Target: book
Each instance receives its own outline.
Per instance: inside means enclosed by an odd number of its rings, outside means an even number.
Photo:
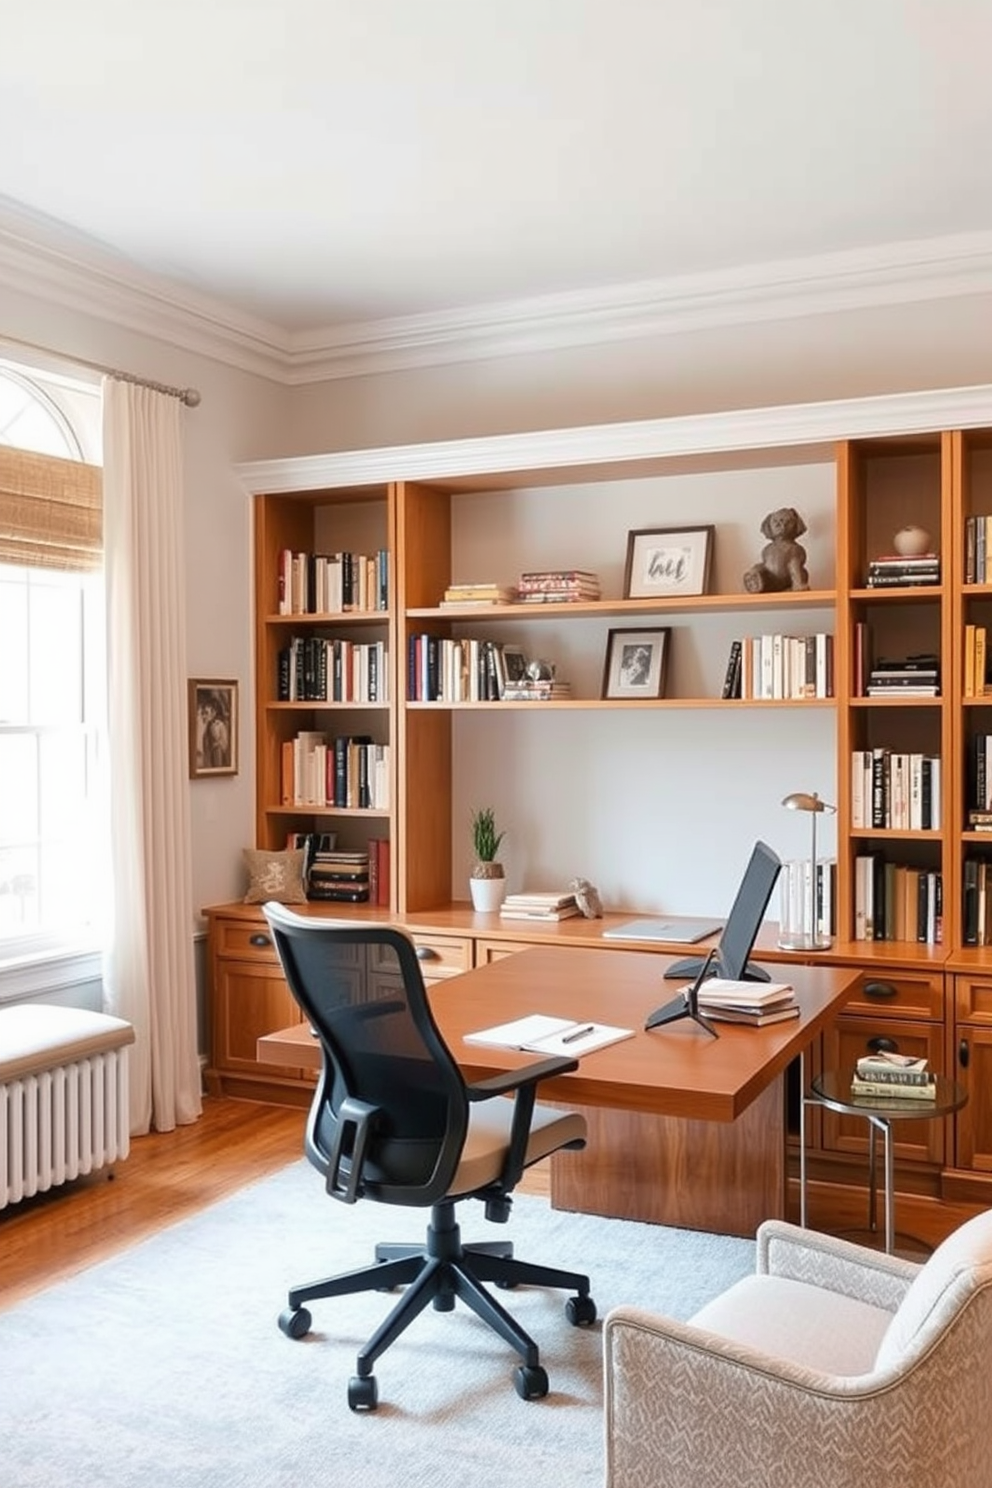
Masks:
[[[800,1013],[799,1005],[795,1002],[779,1007],[773,1007],[767,1010],[724,1007],[699,1003],[700,1015],[709,1020],[734,1023],[757,1027],[763,1027],[798,1017]]]
[[[878,1075],[926,1077],[928,1065],[927,1057],[906,1055],[894,1050],[880,1050],[873,1053],[859,1057],[856,1063],[856,1068],[859,1073]]]
[[[934,1101],[936,1097],[936,1082],[929,1082],[925,1084],[901,1084],[870,1080],[862,1080],[856,1076],[852,1078],[851,1091],[852,1095],[865,1096],[883,1099]]]
[[[504,907],[546,909],[560,908],[575,903],[575,893],[567,891],[535,891],[531,892],[521,892],[507,895],[503,901]]]
[[[634,1030],[590,1021],[572,1020],[548,1015],[534,1014],[463,1036],[466,1043],[546,1054],[561,1054],[575,1057],[634,1036]]]
[[[748,1008],[757,1010],[782,1004],[794,998],[794,990],[791,984],[773,982],[763,983],[746,980],[735,980],[715,977],[705,980],[698,990],[698,999],[700,1004]]]

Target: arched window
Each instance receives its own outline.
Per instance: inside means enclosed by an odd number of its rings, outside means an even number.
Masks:
[[[98,949],[109,891],[106,867],[104,586],[102,564],[100,468],[84,459],[84,451],[99,451],[100,389],[72,383],[68,378],[0,365],[0,633],[4,657],[0,669],[0,969]],[[9,973],[0,982],[0,997],[32,990],[20,971],[13,986]]]

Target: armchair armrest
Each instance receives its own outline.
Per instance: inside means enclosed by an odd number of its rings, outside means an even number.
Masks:
[[[505,1162],[495,1192],[509,1194],[522,1176],[536,1097],[536,1087],[539,1082],[552,1076],[572,1071],[579,1067],[577,1059],[561,1056],[552,1056],[512,1071],[507,1072],[467,1085],[465,1090],[470,1102],[515,1093],[510,1137]],[[499,1206],[495,1201],[491,1209],[487,1204],[487,1218],[496,1219]]]
[[[895,1313],[920,1268],[917,1264],[834,1237],[778,1220],[770,1220],[760,1224],[757,1234],[756,1271],[760,1274],[776,1275],[812,1284]]]

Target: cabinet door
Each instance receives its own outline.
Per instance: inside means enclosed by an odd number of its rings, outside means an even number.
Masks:
[[[942,1071],[942,1025],[905,1020],[853,1018],[843,1015],[823,1035],[824,1070],[851,1069],[859,1057],[870,1051],[873,1040],[883,1036],[893,1041],[901,1052],[917,1057],[926,1057],[935,1071]],[[893,1124],[893,1152],[897,1158],[938,1163],[944,1161],[944,1120],[916,1120],[899,1120]],[[869,1125],[862,1117],[846,1116],[824,1109],[822,1113],[822,1143],[824,1150],[845,1153],[867,1153]]]
[[[958,1024],[956,1031],[956,1068],[953,1073],[968,1091],[968,1102],[956,1115],[956,1142],[955,1161],[957,1167],[992,1174],[992,1026]]]
[[[258,1064],[256,1048],[260,1036],[304,1021],[278,966],[220,959],[216,962],[213,992],[213,1032],[212,1069],[218,1073],[300,1077],[301,1070]]]

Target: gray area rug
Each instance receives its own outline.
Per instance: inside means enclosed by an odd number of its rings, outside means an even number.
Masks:
[[[421,1239],[426,1215],[367,1203],[345,1208],[326,1197],[317,1173],[302,1160],[114,1258],[0,1315],[0,1483],[5,1488],[284,1488],[513,1488],[538,1482],[569,1488],[600,1488],[603,1479],[601,1321],[588,1329],[572,1328],[564,1317],[564,1294],[524,1288],[499,1296],[537,1340],[552,1390],[544,1401],[523,1402],[512,1388],[516,1354],[460,1304],[448,1315],[427,1309],[375,1365],[381,1403],[375,1414],[355,1415],[345,1397],[356,1354],[392,1304],[381,1292],[313,1304],[314,1331],[300,1343],[285,1338],[275,1326],[288,1286],[367,1263],[377,1239]],[[519,1195],[508,1226],[489,1225],[475,1202],[461,1206],[464,1239],[511,1238],[520,1257],[588,1272],[601,1320],[612,1306],[628,1301],[683,1318],[754,1266],[752,1241],[554,1211],[539,1197]]]

